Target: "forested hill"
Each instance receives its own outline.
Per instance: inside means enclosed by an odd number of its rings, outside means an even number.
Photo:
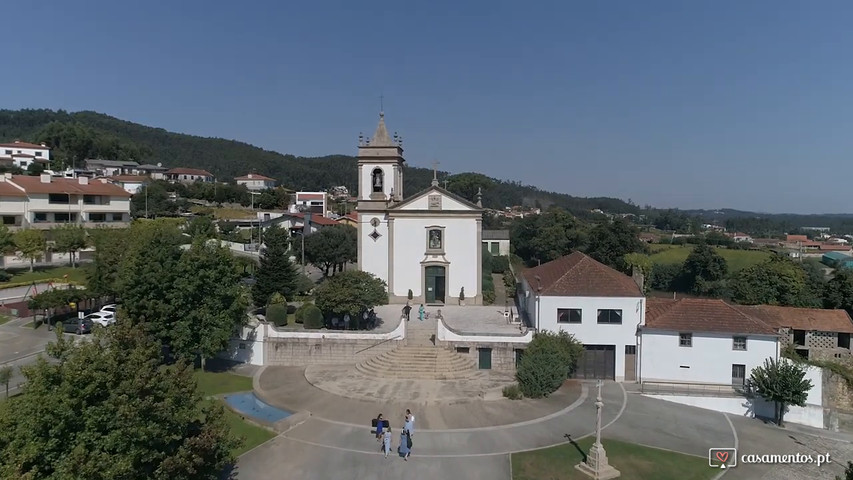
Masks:
[[[234,177],[254,172],[276,178],[289,188],[301,190],[324,190],[332,186],[345,185],[354,193],[357,182],[356,157],[341,155],[333,155],[322,157],[302,157],[265,150],[239,141],[179,134],[122,120],[100,113],[87,111],[75,112],[44,110],[0,110],[0,142],[14,141],[45,142],[53,148],[52,158],[60,164],[54,166],[81,165],[86,158],[133,160],[142,163],[160,163],[169,167],[194,167],[208,170],[221,180],[230,180]],[[457,174],[449,177],[448,189],[472,200],[478,187],[482,187],[484,207],[495,208],[516,205],[543,206],[558,205],[582,216],[595,208],[611,213],[639,213],[639,207],[614,198],[583,198],[540,190],[535,187],[494,179],[478,174]],[[405,176],[405,191],[410,194],[428,187],[432,177],[432,170],[409,166]],[[448,173],[440,172],[441,181],[448,177]]]

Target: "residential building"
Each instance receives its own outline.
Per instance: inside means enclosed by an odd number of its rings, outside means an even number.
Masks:
[[[235,178],[237,184],[246,186],[247,189],[251,191],[258,191],[275,188],[276,184],[276,180],[272,178],[254,173],[250,173],[244,176]]]
[[[314,214],[325,216],[327,215],[328,209],[327,194],[324,192],[296,192],[294,198],[294,204],[291,209],[292,212],[308,211]]]
[[[103,180],[93,180],[83,176],[73,179],[54,177],[48,174],[37,176],[30,176],[6,174],[0,177],[0,216],[5,224],[12,228],[50,228],[63,224],[79,224],[87,227],[108,226],[127,226],[130,221],[130,194],[120,187]]]
[[[86,169],[93,172],[97,175],[102,176],[131,175],[136,175],[139,165],[136,161],[125,161],[94,159],[88,159],[84,161]]]
[[[814,309],[760,305],[758,306],[738,306],[739,310],[755,317],[777,330],[780,335],[781,344],[782,348],[792,345],[800,355],[806,358],[847,357],[852,354],[850,338],[853,333],[853,321],[845,310],[837,309]]]
[[[17,140],[11,143],[6,143],[0,144],[0,165],[16,166],[23,169],[27,169],[32,163],[40,163],[46,169],[50,162],[50,148],[44,143],[38,144],[28,143]]]
[[[482,241],[483,247],[493,255],[498,256],[509,256],[510,252],[510,234],[509,230],[482,230]]]
[[[126,191],[132,195],[136,194],[141,190],[142,186],[148,183],[151,179],[150,177],[142,175],[115,175],[117,176],[108,177],[107,180],[122,187]]]
[[[301,232],[305,222],[305,214],[300,212],[296,213],[286,212],[261,211],[256,214],[261,227],[266,228],[274,225],[281,228],[285,228],[293,232]],[[339,222],[323,216],[308,213],[309,233],[314,233],[321,228],[340,224]]]
[[[753,241],[752,237],[750,235],[740,232],[737,232],[730,234],[730,238],[737,243],[743,242],[752,243]]]
[[[631,381],[636,380],[637,328],[642,325],[645,314],[645,299],[640,287],[634,279],[579,252],[574,253],[524,271],[522,276],[520,304],[528,323],[538,331],[564,331],[575,336],[584,346],[586,352],[577,368],[576,378],[604,378]]]
[[[202,182],[211,183],[215,181],[213,174],[204,170],[188,168],[174,168],[165,172],[164,175],[165,179],[171,182],[187,183]]]
[[[642,382],[668,382],[743,386],[752,369],[763,364],[766,358],[779,358],[778,332],[773,327],[734,306],[717,299],[672,299],[648,298],[645,323],[640,329],[640,363],[639,374]]]
[[[147,164],[139,165],[135,170],[134,174],[139,175],[146,175],[150,177],[155,180],[165,180],[165,173],[169,170],[165,167],[163,167],[161,163],[155,164],[157,165]]]
[[[358,221],[358,214],[356,211],[352,211],[347,214],[338,218],[337,219],[338,223],[354,227],[357,227]]]

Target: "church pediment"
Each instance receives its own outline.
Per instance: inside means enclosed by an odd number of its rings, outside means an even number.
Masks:
[[[475,213],[483,210],[475,204],[461,197],[441,188],[436,186],[433,186],[415,195],[392,207],[391,210],[398,211],[443,211],[470,212]]]

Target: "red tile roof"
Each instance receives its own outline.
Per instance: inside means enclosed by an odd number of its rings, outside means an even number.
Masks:
[[[763,305],[755,306],[736,306],[741,311],[751,315],[774,327],[781,327],[799,330],[828,332],[853,333],[853,321],[845,310],[837,309],[822,309],[787,307]]]
[[[671,299],[649,298],[647,304],[645,324],[642,328],[684,332],[699,332],[737,334],[752,334],[773,335],[777,334],[777,330],[759,319],[742,311],[736,306],[730,305],[721,300],[715,299],[697,299],[687,298],[675,300]]]
[[[236,176],[235,180],[258,180],[271,181],[275,181],[275,179],[261,175],[259,174],[253,173],[245,176],[237,177]]]
[[[326,194],[322,193],[303,193],[297,192],[296,197],[297,201],[300,200],[322,200],[326,198]]]
[[[191,175],[200,176],[213,177],[213,174],[204,170],[188,168],[174,168],[165,172],[166,175],[172,174],[179,175]]]
[[[111,183],[105,183],[98,180],[89,180],[89,184],[80,184],[78,179],[70,179],[55,177],[51,177],[50,183],[42,183],[40,176],[36,176],[14,175],[10,181],[15,184],[23,188],[27,194],[40,194],[59,193],[76,194],[105,195],[117,197],[128,197],[132,196],[121,187]]]
[[[851,245],[839,244],[833,244],[823,243],[819,245],[819,250],[824,251],[851,251]]]
[[[595,260],[580,252],[575,252],[569,255],[527,270],[522,273],[532,289],[537,289],[541,286],[540,294],[546,296],[561,296],[570,297],[574,296],[603,297],[643,297],[643,293],[632,278]]]
[[[0,197],[25,197],[26,193],[22,190],[14,185],[6,181],[0,181]]]
[[[150,180],[150,177],[142,175],[115,175],[117,176],[104,177],[105,179],[118,182],[126,182],[130,183],[139,182],[145,182]]]
[[[30,143],[18,141],[10,143],[0,143],[0,147],[22,148],[33,149],[49,150],[49,147],[37,144]]]
[[[317,214],[311,215],[310,222],[315,224],[328,226],[341,224],[337,221]],[[302,219],[304,220],[304,213],[289,213],[285,216],[289,216]]]

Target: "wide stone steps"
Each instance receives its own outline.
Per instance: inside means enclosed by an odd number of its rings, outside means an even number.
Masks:
[[[466,378],[476,372],[474,361],[448,350],[429,345],[407,345],[379,355],[357,365],[357,370],[367,375],[387,378],[444,380]]]

